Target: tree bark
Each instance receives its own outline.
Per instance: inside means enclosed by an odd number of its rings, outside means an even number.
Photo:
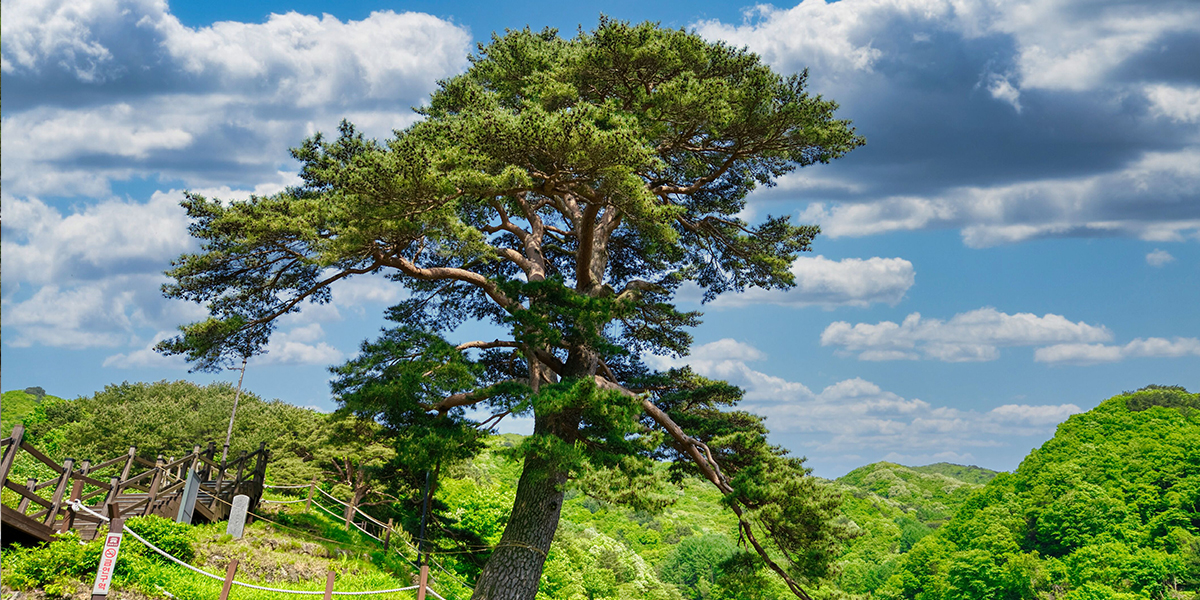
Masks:
[[[526,457],[517,488],[513,508],[501,539],[477,580],[472,600],[534,600],[538,590],[540,578],[555,532],[558,527],[568,473],[555,458],[533,454]],[[548,416],[540,415],[535,417],[534,435],[548,434],[571,442],[577,433],[580,421],[580,416],[569,411]]]

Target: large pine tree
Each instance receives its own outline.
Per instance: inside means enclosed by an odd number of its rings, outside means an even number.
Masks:
[[[365,345],[359,357],[336,369],[335,393],[347,409],[378,419],[394,434],[398,451],[416,466],[468,456],[478,448],[481,432],[509,414],[533,416],[535,426],[519,451],[525,462],[506,530],[479,577],[474,598],[532,600],[556,528],[567,479],[586,476],[590,492],[642,507],[656,504],[652,460],[671,459],[674,474],[695,473],[716,484],[739,519],[741,536],[798,596],[827,574],[842,531],[832,520],[837,501],[809,476],[799,460],[766,443],[761,418],[733,409],[742,392],[683,370],[655,373],[638,359],[643,353],[686,355],[699,314],[677,310],[671,300],[684,282],[700,286],[706,299],[751,287],[785,289],[794,283],[789,267],[820,230],[775,216],[753,225],[739,218],[748,193],[799,167],[836,158],[863,143],[846,121],[834,119],[835,103],[805,92],[805,75],[780,76],[748,51],[706,41],[693,33],[602,19],[597,29],[566,40],[553,31],[511,31],[480,47],[467,72],[441,82],[419,122],[384,142],[367,139],[346,122],[334,141],[315,135],[292,153],[302,164],[303,185],[276,195],[229,203],[189,194],[184,203],[203,248],[176,261],[165,294],[206,304],[212,316],[160,345],[163,352],[184,354],[203,370],[262,349],[278,317],[330,298],[330,287],[353,276],[387,276],[409,290],[408,299],[388,310],[397,327]],[[451,343],[445,336],[467,321],[492,322],[510,333],[505,339]],[[479,422],[468,417],[481,409],[493,415]]]

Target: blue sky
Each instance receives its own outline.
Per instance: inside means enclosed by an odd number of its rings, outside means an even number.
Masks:
[[[833,476],[881,458],[914,465],[943,460],[1009,470],[1068,416],[1122,391],[1157,382],[1200,389],[1200,66],[1200,4],[1176,1],[850,0],[771,5],[712,2],[158,2],[150,0],[3,1],[3,77],[9,94],[3,110],[3,387],[39,386],[61,396],[85,395],[122,380],[210,379],[148,349],[202,310],[162,299],[157,291],[170,260],[193,246],[178,201],[185,189],[228,198],[274,192],[296,180],[287,148],[347,117],[376,137],[410,123],[437,80],[461,71],[474,44],[507,27],[592,27],[600,13],[627,20],[654,20],[753,50],[782,72],[809,68],[811,90],[837,100],[869,144],[834,164],[804,169],[752,197],[748,216],[787,213],[824,227],[812,253],[796,261],[797,289],[784,293],[753,292],[709,304],[690,358],[648,358],[661,367],[685,363],[747,388],[747,407],[767,416],[774,440],[809,458],[818,475]],[[381,325],[381,310],[401,296],[388,282],[360,279],[334,291],[333,304],[304,311],[283,323],[267,355],[252,360],[246,379],[249,390],[302,405],[331,409],[326,368],[344,360]]]

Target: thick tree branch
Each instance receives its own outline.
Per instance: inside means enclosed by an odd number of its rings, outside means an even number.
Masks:
[[[482,274],[460,268],[446,267],[431,267],[427,268],[419,267],[401,256],[387,256],[377,248],[374,253],[377,264],[393,267],[413,278],[425,280],[451,280],[464,282],[478,287],[503,308],[510,310],[518,308],[519,304],[501,291],[495,283]]]
[[[425,407],[427,411],[434,411],[443,414],[456,407],[473,405],[495,396],[500,390],[501,383],[528,383],[523,379],[509,379],[474,391],[454,394],[434,404]]]
[[[594,283],[592,276],[592,270],[591,265],[594,253],[595,233],[595,223],[597,215],[600,209],[600,205],[595,203],[589,203],[584,210],[578,227],[579,233],[579,251],[577,256],[576,273],[577,290],[583,292],[590,290]]]
[[[505,347],[514,348],[518,348],[522,346],[514,341],[495,340],[490,342],[480,341],[473,341],[457,345],[455,349],[459,351],[470,349],[489,349]]]

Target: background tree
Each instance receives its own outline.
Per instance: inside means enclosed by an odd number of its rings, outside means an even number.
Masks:
[[[863,143],[846,122],[833,118],[836,104],[805,92],[806,75],[780,76],[747,51],[705,41],[692,32],[602,20],[597,30],[566,40],[553,31],[511,31],[480,48],[467,72],[440,83],[420,121],[384,143],[366,139],[346,122],[333,142],[316,135],[294,151],[304,184],[280,194],[227,204],[190,194],[183,203],[204,249],[176,261],[165,294],[206,304],[212,316],[159,346],[164,352],[185,354],[201,368],[212,368],[249,344],[265,344],[277,317],[299,310],[303,302],[326,302],[336,282],[357,275],[386,275],[408,288],[409,298],[388,311],[396,326],[339,369],[335,392],[346,408],[388,427],[414,472],[478,450],[480,434],[508,415],[532,415],[535,431],[514,452],[524,460],[511,516],[476,584],[475,598],[533,598],[559,517],[566,480],[577,475],[607,480],[625,503],[654,504],[653,484],[651,459],[666,456],[717,485],[740,520],[741,535],[796,594],[828,573],[835,543],[844,534],[832,521],[836,500],[809,477],[801,462],[766,444],[761,419],[732,409],[741,392],[685,371],[653,373],[637,358],[644,353],[686,355],[699,313],[680,311],[670,302],[681,284],[693,281],[709,301],[722,292],[793,286],[790,265],[819,229],[773,216],[754,226],[739,218],[749,192],[800,166],[829,161]],[[452,343],[443,337],[466,321],[491,322],[509,332],[505,339]],[[466,409],[490,411],[491,417],[476,421]]]

